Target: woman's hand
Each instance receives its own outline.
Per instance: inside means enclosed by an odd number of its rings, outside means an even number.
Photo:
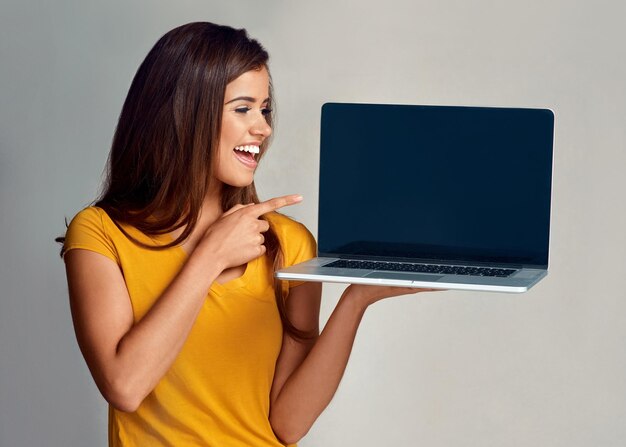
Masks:
[[[263,233],[269,230],[269,222],[258,218],[262,215],[276,210],[282,207],[292,205],[302,201],[302,195],[290,195],[271,199],[258,204],[236,205],[223,214],[219,219],[209,226],[204,235],[200,244],[218,260],[222,269],[239,266],[263,255],[266,250]]]
[[[393,286],[366,285],[353,284],[346,288],[343,295],[357,301],[364,308],[382,299],[398,296],[423,292],[438,291],[444,290],[445,289],[423,288],[397,287]]]

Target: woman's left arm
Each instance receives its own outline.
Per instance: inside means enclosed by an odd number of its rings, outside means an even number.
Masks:
[[[302,343],[285,334],[282,348],[277,363],[271,398],[270,422],[275,433],[283,442],[294,443],[300,440],[309,430],[313,423],[330,402],[338,387],[348,361],[358,327],[365,311],[370,304],[384,298],[430,290],[426,289],[352,285],[347,287],[321,333],[317,339]],[[321,283],[304,283],[292,289],[287,300],[287,310],[289,318],[298,328],[306,330],[319,328],[319,310],[321,295]]]

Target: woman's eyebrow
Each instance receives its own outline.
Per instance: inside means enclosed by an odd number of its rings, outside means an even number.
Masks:
[[[239,96],[241,97],[237,97],[225,103],[225,105],[229,104],[236,101],[241,100],[254,103],[255,101],[256,103],[256,98],[245,96]],[[270,98],[268,97],[261,103],[265,103],[268,102]]]

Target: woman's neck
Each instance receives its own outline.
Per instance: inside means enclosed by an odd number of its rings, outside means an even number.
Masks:
[[[221,188],[215,187],[208,191],[203,200],[195,226],[188,238],[186,243],[190,241],[192,245],[195,245],[194,241],[198,239],[201,235],[205,233],[209,226],[217,220],[223,213],[221,206]],[[186,226],[183,226],[171,232],[171,236],[175,239],[179,237],[185,230]]]
[[[223,214],[221,207],[221,198],[210,197],[206,196],[204,200],[198,218],[194,232],[199,229],[204,231]]]

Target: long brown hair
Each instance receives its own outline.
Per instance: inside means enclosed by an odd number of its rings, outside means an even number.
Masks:
[[[246,72],[268,67],[268,54],[259,42],[248,37],[246,30],[204,22],[182,25],[166,33],[150,51],[136,73],[123,106],[113,140],[107,166],[106,179],[101,196],[93,204],[104,209],[124,234],[140,246],[161,251],[181,243],[191,234],[197,222],[204,198],[208,190],[219,142],[225,91],[227,84]],[[222,212],[237,204],[259,203],[254,183],[245,187],[222,186]],[[135,239],[124,230],[120,223],[128,224],[148,235],[166,234],[185,226],[181,235],[170,243],[158,246],[149,245]],[[272,275],[277,305],[284,329],[298,340],[308,338],[312,335],[295,327],[287,316],[281,282]],[[265,234],[266,255],[275,270],[283,266],[283,253],[275,231],[271,228]],[[260,148],[259,160],[263,157],[270,141],[265,140]],[[272,87],[270,78],[270,111],[273,107]],[[272,126],[272,116],[268,113],[265,120]]]

